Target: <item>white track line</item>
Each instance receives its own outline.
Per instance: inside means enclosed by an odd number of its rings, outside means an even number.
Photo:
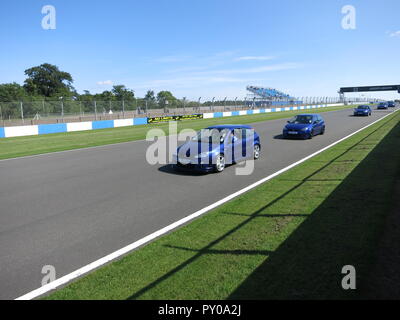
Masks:
[[[230,195],[194,213],[167,226],[141,239],[83,267],[48,284],[30,292],[16,299],[17,300],[31,300],[47,293],[89,272],[102,266],[111,261],[116,259],[145,244],[165,234],[194,219],[219,206],[235,198],[285,172],[328,149],[362,131],[398,111],[397,109],[392,113],[390,113],[366,126],[337,141],[302,159],[266,177]]]

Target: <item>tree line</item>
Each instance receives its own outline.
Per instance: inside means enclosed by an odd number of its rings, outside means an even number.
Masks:
[[[119,109],[126,107],[126,110],[165,108],[197,107],[201,104],[198,102],[190,101],[185,98],[181,99],[176,98],[170,91],[161,91],[156,94],[153,90],[148,90],[144,98],[136,98],[134,90],[128,88],[124,85],[114,85],[111,90],[106,90],[101,93],[92,94],[88,90],[84,90],[83,94],[79,94],[73,86],[73,79],[70,73],[61,70],[55,65],[46,63],[25,70],[26,78],[22,86],[16,82],[10,83],[0,84],[0,106],[1,116],[5,118],[10,117],[17,117],[21,116],[21,112],[31,115],[38,113],[60,113],[60,102],[64,108],[63,112],[77,112],[77,101],[81,112],[93,112],[94,102],[99,103],[98,110],[105,110],[117,105]],[[209,101],[202,104],[208,106],[213,104]],[[20,102],[23,102],[23,111],[20,110]]]

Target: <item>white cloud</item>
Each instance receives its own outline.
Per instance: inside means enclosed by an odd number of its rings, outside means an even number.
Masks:
[[[271,60],[275,58],[276,57],[270,56],[243,56],[235,59],[235,61],[262,61]]]
[[[283,63],[281,64],[276,64],[250,68],[234,69],[229,69],[213,70],[202,72],[198,72],[198,74],[246,74],[259,73],[275,71],[288,70],[300,68],[302,67],[302,65],[297,63]]]
[[[135,88],[138,96],[144,95],[147,90],[151,89],[156,91],[167,90],[171,91],[176,97],[186,97],[192,100],[197,100],[199,96],[203,97],[202,101],[211,100],[214,96],[221,100],[226,96],[233,98],[238,96],[243,98],[246,94],[246,85],[253,83],[269,83],[271,79],[255,77],[248,78],[213,75],[214,76],[185,76],[177,78],[169,78],[152,80],[148,79],[147,81],[137,80],[129,83],[129,87]]]
[[[104,80],[106,81],[101,81],[97,82],[97,85],[113,85],[113,82],[110,80]]]
[[[240,83],[245,84],[253,81],[262,81],[266,79],[258,79],[250,78],[252,79],[230,77],[216,76],[186,76],[188,77],[183,77],[171,79],[162,79],[152,80],[144,82],[138,82],[132,85],[138,89],[150,88],[155,89],[164,89],[173,90],[177,88],[200,88],[217,85],[232,83]]]
[[[390,33],[390,37],[400,37],[400,30],[398,31],[397,31]]]

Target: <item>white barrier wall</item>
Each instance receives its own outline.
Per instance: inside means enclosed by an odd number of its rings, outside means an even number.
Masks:
[[[134,125],[134,123],[133,119],[121,119],[117,120],[114,120],[114,127],[121,127],[130,126]]]
[[[88,130],[92,130],[92,122],[77,122],[75,123],[67,123],[67,132],[82,131]]]
[[[29,126],[25,126],[5,127],[4,129],[5,137],[17,137],[22,136],[37,135],[39,134],[38,125],[33,125]]]
[[[52,124],[8,127],[0,128],[0,138],[16,137],[33,135],[81,131],[108,128],[112,128],[136,125],[142,125],[147,124],[147,118],[136,118],[132,119],[128,119],[108,120],[88,122],[83,122]],[[297,106],[293,107],[283,107],[267,109],[244,110],[238,111],[207,113],[203,113],[203,118],[207,119],[223,117],[238,116],[265,113],[287,111],[303,110],[336,106],[342,106],[345,104],[331,104],[329,105]]]

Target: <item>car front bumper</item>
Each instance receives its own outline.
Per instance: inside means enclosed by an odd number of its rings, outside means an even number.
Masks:
[[[303,139],[309,136],[310,132],[308,131],[297,131],[287,130],[283,130],[283,137],[286,138],[301,138]]]
[[[205,172],[209,172],[214,171],[215,167],[213,160],[213,158],[205,160],[204,158],[183,158],[179,157],[179,158],[175,155],[173,155],[173,162],[171,163],[174,168],[174,169],[182,171],[190,171]]]

